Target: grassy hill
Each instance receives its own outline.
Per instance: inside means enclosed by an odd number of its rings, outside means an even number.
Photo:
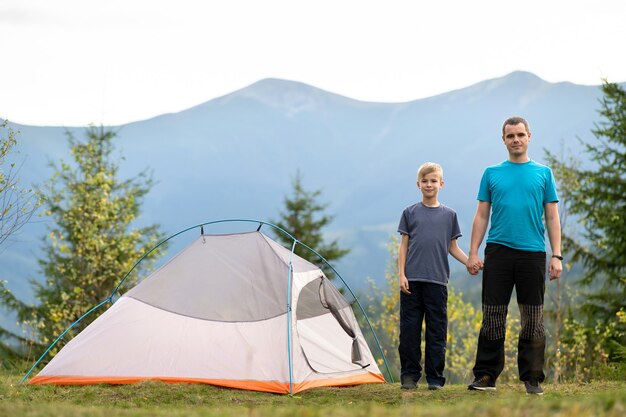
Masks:
[[[571,417],[620,417],[626,415],[626,382],[604,381],[582,384],[545,385],[546,394],[541,397],[526,395],[521,384],[500,384],[496,393],[468,392],[465,385],[446,386],[442,391],[428,391],[423,384],[418,390],[408,391],[399,390],[399,384],[369,385],[340,388],[322,388],[306,391],[294,397],[213,387],[204,385],[168,384],[153,382],[122,386],[80,386],[67,387],[18,385],[22,373],[14,371],[0,371],[0,416],[54,417],[137,416],[288,416],[371,416],[376,417],[409,416],[451,416],[546,417],[550,416]]]

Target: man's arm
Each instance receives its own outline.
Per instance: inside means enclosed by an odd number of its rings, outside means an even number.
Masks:
[[[478,255],[478,250],[484,238],[489,221],[491,207],[491,203],[483,201],[479,201],[476,213],[473,221],[468,262],[466,264],[468,272],[473,275],[476,275],[483,266],[483,262]]]
[[[401,291],[406,294],[410,294],[409,287],[409,283],[407,278],[405,274],[405,268],[409,242],[409,236],[405,234],[402,234],[398,256],[398,262],[399,282]]]
[[[560,256],[562,255],[561,248],[561,231],[560,218],[558,210],[558,205],[555,201],[544,205],[545,217],[547,231],[552,252],[552,254]],[[549,264],[549,272],[550,280],[554,280],[560,277],[562,270],[562,264],[561,260],[551,256]]]

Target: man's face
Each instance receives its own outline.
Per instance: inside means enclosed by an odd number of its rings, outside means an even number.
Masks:
[[[523,123],[520,123],[516,125],[505,125],[503,139],[505,145],[510,155],[514,157],[520,157],[527,154],[528,146],[530,139],[530,133],[526,131],[526,129]]]

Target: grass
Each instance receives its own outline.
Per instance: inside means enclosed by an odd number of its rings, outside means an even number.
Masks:
[[[21,374],[10,371],[0,371],[0,416],[47,417],[61,416],[65,417],[172,416],[243,416],[258,417],[272,416],[333,417],[394,417],[417,416],[440,417],[444,416],[519,417],[619,417],[626,415],[626,382],[595,382],[588,384],[575,384],[545,385],[546,394],[541,397],[526,395],[521,384],[498,385],[498,391],[491,393],[468,391],[465,385],[450,385],[439,391],[428,391],[423,384],[417,390],[401,391],[398,384],[370,385],[339,388],[321,388],[303,392],[294,397],[264,393],[226,389],[204,385],[168,384],[153,382],[119,386],[98,385],[94,386],[37,386],[19,385]]]

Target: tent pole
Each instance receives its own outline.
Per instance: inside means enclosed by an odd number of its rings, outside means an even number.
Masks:
[[[291,303],[292,297],[293,268],[292,260],[297,241],[298,240],[294,239],[292,246],[289,263],[289,271],[287,295],[287,340],[289,376],[289,394],[293,397],[293,371],[292,348],[292,341],[291,326],[292,322],[291,318],[292,312],[292,307]]]

